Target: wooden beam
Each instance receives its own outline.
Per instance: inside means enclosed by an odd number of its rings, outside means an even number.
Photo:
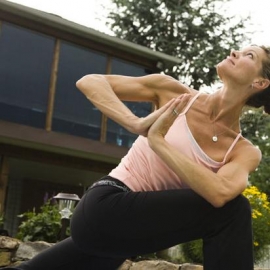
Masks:
[[[9,168],[8,163],[8,159],[6,156],[2,155],[1,157],[0,164],[0,214],[3,213],[5,205],[6,192],[7,188],[8,180]]]
[[[102,143],[99,141],[81,137],[74,136],[67,134],[55,132],[54,131],[48,132],[43,129],[41,129],[0,120],[0,143],[44,151],[45,152],[56,153],[75,157],[79,157],[99,161],[97,160],[113,164],[118,164],[121,159],[129,150],[127,147],[122,147],[112,144]],[[2,150],[0,146],[0,155]]]
[[[62,154],[52,153],[44,151],[17,146],[4,144],[0,143],[0,155],[7,157],[15,158],[43,163],[60,166],[95,172],[107,174],[115,167],[115,164],[110,163],[96,160],[70,156]],[[1,192],[0,195],[1,197]]]
[[[55,44],[51,72],[50,84],[49,88],[48,101],[47,111],[46,118],[45,130],[47,131],[51,131],[52,129],[52,122],[54,106],[55,94],[56,90],[56,86],[58,70],[59,59],[60,51],[60,45],[61,43],[59,39],[56,39]]]

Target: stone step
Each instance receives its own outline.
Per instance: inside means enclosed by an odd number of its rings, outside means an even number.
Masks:
[[[7,266],[14,266],[19,265],[22,261],[29,260],[43,250],[53,245],[42,241],[32,242],[22,242],[16,239],[4,236],[0,236],[0,268]],[[163,260],[146,260],[134,262],[127,259],[123,264],[118,270],[173,270],[203,270],[203,266],[188,263],[180,264],[176,264]],[[270,270],[270,269],[255,267],[255,270]]]
[[[187,263],[183,264],[174,264],[166,261],[160,260],[154,260],[134,262],[128,260],[117,270],[165,270],[163,269],[170,270],[203,270],[203,267],[200,265],[191,264]],[[270,270],[270,269],[262,268],[256,268],[255,266],[254,270]]]

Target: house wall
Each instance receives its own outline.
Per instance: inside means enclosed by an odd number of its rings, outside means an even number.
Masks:
[[[179,61],[172,57],[98,32],[65,20],[56,16],[21,6],[7,1],[1,0],[0,5],[0,159],[0,212],[5,214],[5,228],[14,236],[20,223],[18,215],[35,207],[39,207],[44,201],[44,196],[51,196],[57,192],[76,193],[81,197],[86,187],[115,167],[131,146],[136,137],[103,115],[76,89],[75,84],[78,79],[87,74],[95,73],[100,74],[117,74],[133,76],[141,76],[160,71],[157,67],[165,63],[173,65]],[[144,117],[152,111],[152,104],[145,102],[124,102],[138,117]]]

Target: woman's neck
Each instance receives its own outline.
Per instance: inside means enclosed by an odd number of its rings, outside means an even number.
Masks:
[[[242,101],[240,97],[236,95],[235,91],[234,93],[226,91],[225,89],[221,89],[219,90],[218,90],[214,93],[209,95],[208,102],[207,100],[209,111],[210,119],[214,122],[221,122],[227,126],[233,125],[231,124],[233,123],[237,123],[242,112],[243,107],[245,103]]]

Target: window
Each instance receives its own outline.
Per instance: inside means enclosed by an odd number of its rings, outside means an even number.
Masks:
[[[45,126],[47,103],[52,61],[54,46],[54,39],[44,35],[7,23],[3,23],[0,39],[0,83],[1,87],[0,96],[0,119],[41,128]]]
[[[107,142],[116,144],[122,146],[130,147],[134,141],[137,137],[137,135],[131,133],[122,128],[121,126],[111,120],[108,119],[107,136]],[[148,73],[144,67],[136,65],[132,63],[125,62],[119,59],[112,59],[112,74],[117,74],[131,76],[142,76]],[[125,102],[125,104],[133,113],[139,117],[143,117],[147,115],[151,112],[152,108],[152,104],[148,102]]]
[[[100,138],[101,113],[94,107],[76,87],[76,81],[86,74],[97,73],[105,74],[107,60],[106,55],[100,54],[75,45],[64,42],[61,43],[58,75],[53,120],[53,130],[97,140],[101,139]]]

